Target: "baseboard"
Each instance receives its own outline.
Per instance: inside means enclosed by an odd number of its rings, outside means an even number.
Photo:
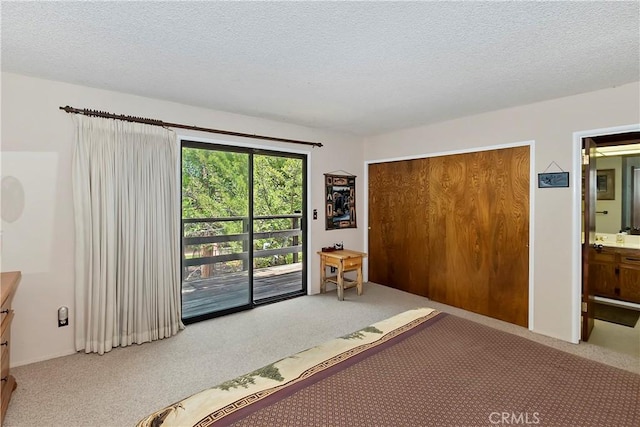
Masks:
[[[43,356],[35,359],[31,359],[17,362],[16,364],[11,363],[11,368],[14,368],[20,366],[28,365],[34,363],[42,362],[48,360],[71,355],[76,353],[76,351],[68,351],[62,353]]]

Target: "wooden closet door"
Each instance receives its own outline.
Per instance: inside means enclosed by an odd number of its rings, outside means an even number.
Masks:
[[[429,165],[430,188],[428,205],[430,269],[428,285],[428,297],[440,302],[523,326],[528,325],[529,228],[529,146],[431,158]]]
[[[529,146],[429,158],[369,165],[369,281],[428,297],[433,300],[524,326],[528,324],[529,226]]]
[[[428,258],[429,250],[428,243],[428,226],[426,214],[428,186],[428,159],[412,160],[373,164],[369,165],[369,281],[385,285],[416,294],[426,296],[429,267]]]

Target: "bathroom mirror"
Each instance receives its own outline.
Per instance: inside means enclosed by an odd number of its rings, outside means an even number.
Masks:
[[[616,155],[603,155],[596,158],[597,176],[596,225],[596,233],[614,234],[624,230],[630,233],[640,232],[640,154]]]

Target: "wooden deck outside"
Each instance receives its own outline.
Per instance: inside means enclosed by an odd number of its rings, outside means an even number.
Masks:
[[[248,271],[222,274],[204,279],[191,280],[182,283],[182,297],[183,319],[191,318],[213,312],[249,304]],[[257,269],[254,274],[254,299],[258,300],[302,290],[302,263],[295,263],[287,265]]]

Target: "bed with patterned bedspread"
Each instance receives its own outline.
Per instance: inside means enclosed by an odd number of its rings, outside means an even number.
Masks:
[[[371,426],[490,425],[525,422],[541,425],[622,426],[640,426],[640,417],[637,402],[640,391],[640,375],[575,356],[474,322],[428,308],[422,308],[402,313],[342,337],[334,339],[198,393],[153,413],[139,422],[137,427],[198,426]]]

